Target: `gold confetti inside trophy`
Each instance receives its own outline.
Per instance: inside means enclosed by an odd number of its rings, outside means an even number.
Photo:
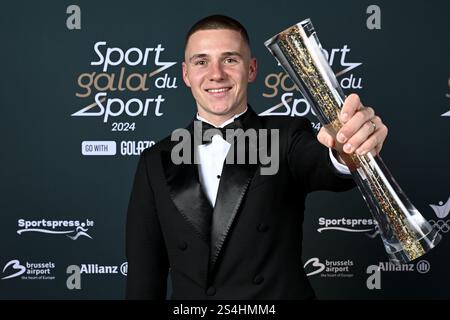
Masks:
[[[349,168],[355,181],[375,220],[386,250],[391,261],[396,264],[407,263],[423,255],[437,244],[441,238],[440,234],[429,224],[409,200],[394,179],[383,162],[380,156],[373,156],[369,153],[363,156],[354,154],[341,156]],[[323,126],[336,135],[342,126],[339,117],[340,112],[345,96],[331,68],[325,58],[318,37],[310,20],[307,19],[285,30],[266,41],[265,45],[291,78],[305,98],[310,104]],[[338,145],[338,150],[342,151],[342,145]]]

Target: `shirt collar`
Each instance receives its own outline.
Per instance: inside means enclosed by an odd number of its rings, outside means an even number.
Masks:
[[[231,118],[222,123],[221,125],[217,126],[213,124],[199,115],[197,111],[197,113],[196,117],[198,121],[199,120],[205,122],[215,127],[220,128],[224,127],[229,124],[231,123],[238,117],[245,113],[248,109],[248,106],[244,111],[238,114],[236,114]]]

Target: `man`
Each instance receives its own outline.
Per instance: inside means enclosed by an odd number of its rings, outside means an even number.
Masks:
[[[357,95],[349,95],[342,109],[341,120],[344,124],[336,139],[322,127],[316,139],[308,119],[287,117],[258,117],[247,103],[247,85],[256,78],[257,62],[251,55],[247,32],[238,21],[222,16],[209,16],[197,22],[187,34],[183,70],[183,79],[192,92],[197,105],[197,120],[201,120],[204,128],[209,126],[222,127],[235,124],[243,130],[278,130],[279,136],[278,150],[279,168],[275,175],[262,175],[258,164],[228,164],[224,160],[234,141],[226,141],[217,134],[211,141],[194,147],[194,153],[198,155],[201,165],[185,163],[177,164],[173,161],[173,150],[177,143],[168,137],[142,153],[138,166],[128,209],[126,245],[128,264],[127,299],[165,299],[167,278],[169,270],[173,288],[173,299],[313,299],[314,293],[302,268],[302,223],[306,194],[315,190],[343,191],[353,187],[354,183],[347,168],[341,163],[339,154],[329,149],[343,144],[342,154],[380,152],[388,130],[371,108],[363,107]],[[193,135],[194,127],[192,123],[186,129]]]

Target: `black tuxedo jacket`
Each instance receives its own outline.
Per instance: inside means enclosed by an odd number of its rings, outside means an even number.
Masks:
[[[199,182],[197,164],[174,164],[171,160],[171,148],[178,143],[169,137],[143,152],[139,161],[129,204],[126,231],[126,251],[128,263],[127,299],[165,299],[168,271],[172,277],[173,299],[306,299],[314,297],[314,293],[308,281],[302,266],[302,228],[305,198],[308,193],[315,190],[343,191],[354,187],[354,181],[337,173],[330,161],[327,148],[318,143],[309,121],[305,118],[279,117],[259,117],[249,108],[241,119],[244,129],[279,129],[279,169],[276,175],[261,175],[258,164],[224,164],[215,207],[210,205]],[[192,124],[187,128],[192,131]]]

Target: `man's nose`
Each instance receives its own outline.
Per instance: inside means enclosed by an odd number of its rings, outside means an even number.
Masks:
[[[219,81],[225,79],[226,75],[225,71],[224,73],[223,65],[219,62],[215,62],[210,65],[210,80],[215,81]]]

